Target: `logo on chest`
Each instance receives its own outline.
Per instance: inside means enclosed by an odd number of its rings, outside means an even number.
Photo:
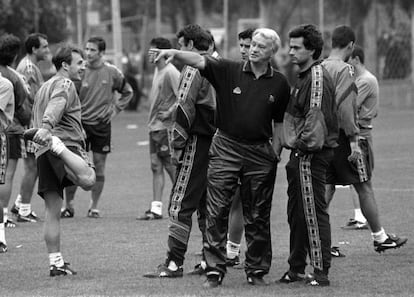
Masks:
[[[233,89],[233,94],[240,95],[242,93],[240,87],[237,87]]]

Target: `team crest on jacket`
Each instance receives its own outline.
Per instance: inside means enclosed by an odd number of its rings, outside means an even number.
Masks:
[[[240,87],[237,87],[233,89],[233,93],[238,95],[241,94],[241,90]]]
[[[275,99],[273,95],[270,95],[268,99],[269,104],[270,103],[274,103],[275,101]]]

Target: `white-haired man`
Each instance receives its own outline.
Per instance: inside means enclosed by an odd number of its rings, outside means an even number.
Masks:
[[[199,69],[201,74],[209,80],[217,91],[217,107],[216,124],[218,129],[212,140],[207,178],[207,208],[206,231],[207,245],[204,249],[204,254],[207,264],[207,280],[203,286],[210,288],[220,285],[226,272],[226,241],[229,210],[232,198],[240,180],[240,189],[244,216],[247,247],[245,269],[248,283],[252,285],[266,285],[263,276],[269,272],[272,256],[270,226],[270,212],[277,166],[281,149],[280,139],[283,117],[289,98],[290,88],[285,77],[271,67],[270,60],[280,47],[280,38],[274,30],[261,28],[254,32],[249,53],[249,61],[232,61],[225,59],[217,59],[195,53],[172,50],[159,51],[157,59],[167,56],[167,62],[174,59]]]

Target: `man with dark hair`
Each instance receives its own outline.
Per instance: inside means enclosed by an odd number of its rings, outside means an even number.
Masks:
[[[149,99],[151,103],[149,114],[148,126],[149,130],[149,140],[151,167],[153,178],[153,197],[150,208],[138,219],[145,220],[162,219],[162,196],[165,182],[164,173],[164,169],[168,174],[173,185],[176,177],[176,165],[171,163],[170,146],[168,136],[168,131],[172,125],[172,116],[177,99],[180,73],[173,64],[165,64],[165,61],[158,61],[155,65],[155,69]],[[151,40],[149,48],[168,49],[172,48],[170,41],[164,38],[159,37]],[[149,55],[150,62],[154,64],[154,55]]]
[[[329,286],[328,273],[331,262],[330,248],[331,244],[331,238],[329,216],[325,199],[325,185],[327,169],[333,156],[333,148],[337,146],[338,128],[336,108],[333,83],[327,71],[320,64],[319,60],[323,46],[322,33],[313,25],[306,24],[296,27],[289,32],[290,55],[293,63],[299,67],[299,74],[290,99],[284,118],[284,146],[291,150],[290,159],[286,166],[288,185],[288,220],[290,228],[290,242],[289,269],[279,281],[283,283],[290,283],[304,280],[307,255],[309,255],[314,272],[306,278],[308,284],[316,286]]]
[[[7,79],[3,77],[0,72],[0,185],[3,185],[6,181],[6,175],[8,159],[8,146],[6,130],[13,120],[14,114],[14,107],[15,101],[12,83]],[[5,236],[5,224],[3,220],[3,207],[0,207],[0,253],[4,253],[7,252],[7,244]]]
[[[80,80],[85,67],[81,51],[71,47],[67,46],[58,49],[52,60],[57,70],[57,74],[43,84],[36,94],[33,109],[33,128],[25,132],[25,138],[40,145],[36,152],[39,179],[38,188],[38,194],[44,199],[45,207],[44,237],[49,255],[50,269],[50,277],[77,274],[68,267],[69,263],[64,262],[60,249],[60,211],[63,199],[63,188],[75,184],[89,191],[95,183],[95,173],[89,161],[85,149],[85,142],[81,120],[81,104],[73,81]]]
[[[175,59],[200,70],[201,75],[208,79],[217,92],[217,104],[216,123],[218,128],[212,140],[209,155],[209,163],[207,175],[207,198],[206,243],[203,254],[207,264],[206,273],[208,278],[204,284],[205,288],[212,288],[220,285],[226,272],[226,242],[229,210],[234,193],[240,182],[247,247],[245,266],[247,281],[250,285],[268,285],[263,278],[269,271],[272,257],[270,222],[270,214],[277,164],[280,159],[282,126],[283,116],[288,102],[290,89],[285,77],[271,67],[270,61],[280,47],[280,38],[274,30],[266,28],[260,28],[254,31],[248,62],[237,62],[224,59],[216,59],[193,52],[172,50],[158,50],[158,60],[168,56],[167,62]]]
[[[382,252],[388,249],[393,249],[398,248],[407,242],[407,238],[401,238],[393,234],[387,234],[382,226],[380,222],[378,210],[374,195],[371,179],[372,175],[372,171],[368,161],[369,155],[368,142],[362,138],[359,131],[365,129],[358,120],[357,109],[357,88],[355,84],[354,73],[353,67],[345,62],[351,55],[354,47],[355,39],[355,35],[352,29],[347,26],[340,26],[335,28],[332,34],[332,50],[328,58],[321,63],[328,71],[333,79],[335,87],[335,96],[338,110],[339,126],[340,130],[339,133],[338,146],[334,151],[334,158],[328,170],[326,197],[328,205],[333,197],[335,190],[335,185],[353,185],[358,194],[362,212],[368,221],[374,243],[374,250],[378,252]]]
[[[87,217],[92,218],[100,218],[100,213],[98,209],[98,205],[103,189],[105,181],[105,168],[107,156],[111,151],[111,120],[120,112],[127,107],[129,101],[133,95],[133,91],[130,85],[126,81],[124,76],[120,70],[114,66],[104,61],[104,57],[106,46],[104,39],[100,37],[92,37],[87,41],[85,49],[87,61],[87,65],[80,89],[79,95],[82,105],[82,123],[86,133],[87,151],[91,150],[96,171],[96,183],[91,192],[91,202],[87,213]],[[74,213],[73,201],[76,189],[76,187],[70,187],[66,189],[66,207],[62,211],[61,215],[65,218],[73,217]],[[119,92],[120,96],[115,96],[115,91]]]
[[[5,34],[0,37],[0,72],[4,78],[8,79],[13,84],[15,103],[15,110],[13,122],[8,127],[6,131],[9,148],[8,155],[8,164],[6,174],[6,180],[4,184],[0,186],[0,206],[3,210],[4,214],[3,219],[5,226],[11,228],[17,226],[8,216],[8,205],[10,200],[14,176],[17,167],[18,159],[26,156],[26,149],[23,137],[24,127],[30,124],[31,111],[28,104],[29,90],[22,76],[10,67],[15,61],[21,45],[20,39],[11,34]]]
[[[25,46],[27,54],[19,63],[16,70],[25,77],[26,81],[30,87],[30,94],[28,98],[28,102],[31,110],[34,102],[35,95],[44,82],[42,74],[38,66],[38,62],[46,60],[48,55],[50,52],[46,35],[39,33],[33,33],[28,36],[25,42]],[[17,217],[17,222],[37,222],[38,218],[35,213],[31,210],[31,201],[34,188],[37,178],[37,170],[35,156],[34,157],[35,148],[33,142],[27,140],[26,145],[26,158],[24,158],[24,174],[21,182],[20,191],[11,210]]]
[[[238,34],[239,48],[240,53],[243,61],[247,61],[249,56],[249,51],[253,33],[255,29],[251,28],[249,28],[243,31]]]
[[[206,79],[202,77],[197,69],[186,65],[181,72],[178,94],[178,100],[171,132],[171,139],[172,159],[178,164],[177,171],[177,178],[174,184],[170,199],[169,212],[169,230],[167,258],[164,263],[158,266],[157,272],[144,275],[146,277],[163,277],[170,278],[183,276],[183,269],[184,257],[187,250],[189,238],[192,226],[192,215],[197,209],[201,214],[201,216],[205,216],[205,205],[207,181],[208,153],[212,138],[215,131],[214,120],[216,103],[214,89]],[[177,33],[178,43],[182,51],[197,53],[201,55],[208,55],[211,40],[209,35],[199,25],[189,24]],[[159,49],[152,49],[149,53],[156,54]],[[205,244],[205,230],[201,230],[203,238]],[[164,64],[164,59],[158,59],[154,62],[162,61]],[[199,225],[200,229],[204,229],[204,225]]]

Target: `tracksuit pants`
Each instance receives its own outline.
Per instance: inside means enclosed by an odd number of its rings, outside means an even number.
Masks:
[[[245,235],[247,246],[245,265],[245,271],[247,275],[254,275],[261,276],[267,274],[270,268],[272,257],[270,222],[270,217],[275,178],[276,177],[277,159],[270,142],[251,144],[242,143],[217,130],[210,148],[210,157],[207,175],[207,208],[206,231],[207,245],[203,252],[207,265],[207,276],[214,274],[220,274],[222,278],[226,272],[226,266],[225,261],[229,211],[233,197],[240,180],[240,193],[242,202],[245,228]]]

